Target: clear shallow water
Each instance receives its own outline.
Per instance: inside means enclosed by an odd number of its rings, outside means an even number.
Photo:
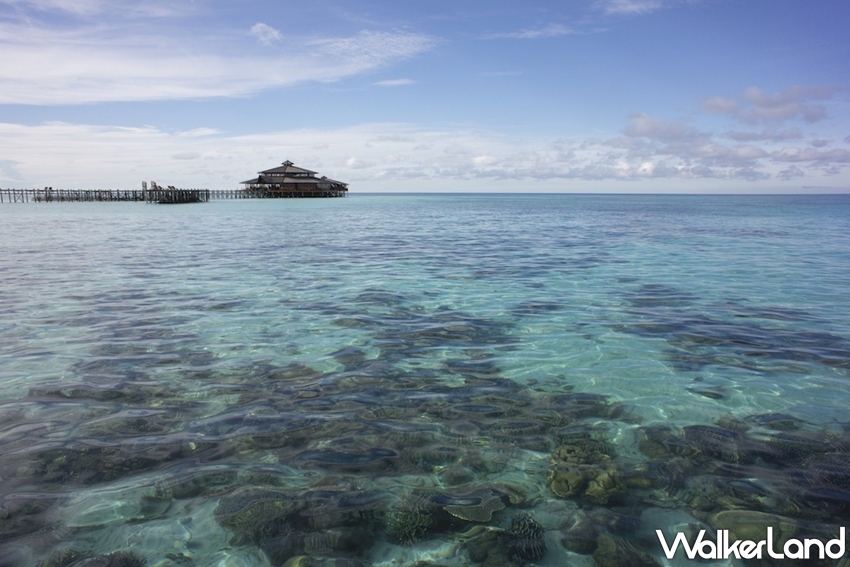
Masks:
[[[850,438],[846,408],[850,405],[849,197],[444,195],[412,196],[356,195],[346,199],[234,201],[171,207],[128,203],[4,204],[0,217],[0,565],[76,565],[129,549],[146,565],[279,565],[305,555],[316,565],[510,564],[534,559],[541,565],[625,564],[627,555],[665,561],[653,531],[695,523],[719,529],[755,523],[794,526],[794,533],[827,539],[850,514]]]

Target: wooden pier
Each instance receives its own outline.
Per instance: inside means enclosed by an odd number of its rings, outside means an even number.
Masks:
[[[43,189],[0,189],[0,203],[56,202],[89,201],[145,201],[145,192],[140,190],[79,190],[57,189],[47,187]]]
[[[43,189],[0,189],[0,203],[54,202],[77,201],[142,201],[146,203],[173,204],[207,202],[211,200],[236,199],[307,198],[331,198],[346,197],[349,184],[323,176],[317,177],[317,172],[295,166],[291,161],[287,160],[277,167],[259,172],[258,177],[241,183],[245,189],[219,190],[178,188],[174,186],[162,187],[154,181],[141,183],[141,190],[80,190],[54,189],[48,186]]]
[[[195,189],[183,189],[172,186],[162,187],[152,181],[149,187],[144,181],[140,190],[85,190],[55,189],[48,187],[41,189],[0,189],[0,203],[59,202],[112,201],[129,201],[164,204],[196,203],[214,200],[289,198],[323,198],[346,197],[347,190],[320,188],[302,188],[298,190],[282,190],[278,188],[258,188],[223,190]]]
[[[59,202],[114,201],[127,201],[169,204],[206,202],[210,200],[211,191],[204,189],[182,189],[171,186],[163,188],[152,182],[150,189],[145,182],[141,190],[83,190],[55,189],[48,187],[41,189],[0,189],[0,203]]]
[[[175,204],[205,202],[209,201],[210,195],[210,191],[206,189],[182,189],[172,186],[168,186],[164,188],[152,181],[149,189],[144,181],[142,185],[146,203]]]

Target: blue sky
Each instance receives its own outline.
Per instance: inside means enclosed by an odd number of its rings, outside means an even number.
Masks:
[[[184,187],[228,188],[286,160],[350,183],[353,191],[444,191],[816,193],[850,191],[850,2],[843,0],[579,0],[544,1],[460,0],[264,2],[249,0],[0,0],[0,187],[133,188],[146,179]]]

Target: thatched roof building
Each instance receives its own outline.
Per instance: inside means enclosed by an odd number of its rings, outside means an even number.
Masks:
[[[287,160],[279,167],[259,172],[257,178],[241,182],[245,187],[246,191],[259,193],[264,197],[344,197],[348,190],[348,184],[325,177],[316,177],[317,172],[295,166],[292,162]]]

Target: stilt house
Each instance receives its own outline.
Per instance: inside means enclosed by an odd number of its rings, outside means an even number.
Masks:
[[[295,166],[292,162],[287,160],[279,167],[259,172],[257,178],[241,182],[245,187],[245,191],[256,193],[260,197],[270,198],[279,197],[344,197],[348,190],[348,184],[325,177],[316,177],[317,173],[312,171]]]

